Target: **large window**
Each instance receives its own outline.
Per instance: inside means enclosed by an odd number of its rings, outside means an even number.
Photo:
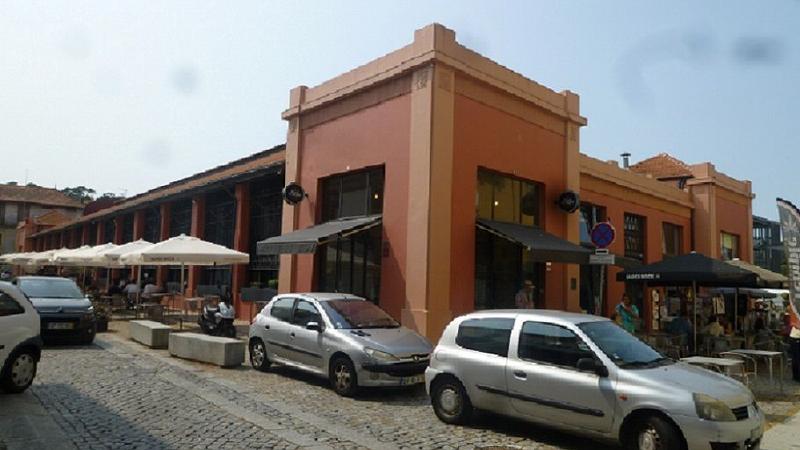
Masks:
[[[376,226],[355,234],[339,238],[320,247],[317,253],[318,283],[320,290],[326,292],[343,292],[352,293],[374,301],[378,300],[379,293],[382,249],[382,227]],[[328,221],[340,218],[377,214],[382,213],[384,172],[382,167],[368,170],[329,177],[322,182],[322,220]]]
[[[115,241],[116,225],[116,221],[113,217],[104,221],[103,236],[104,241],[101,244],[113,242]]]
[[[205,211],[205,217],[204,240],[233,249],[235,228],[236,206],[235,197],[224,189],[208,194],[206,198]],[[202,284],[218,286],[231,286],[231,271],[230,266],[207,266],[203,271]]]
[[[643,216],[625,213],[624,218],[624,233],[625,257],[632,258],[644,262],[645,260],[645,226],[646,222]]]
[[[488,318],[486,319],[474,319],[466,320],[460,324],[456,339],[456,344],[464,348],[475,351],[507,357],[511,333],[514,323],[514,319],[494,318]]]
[[[271,175],[250,182],[250,215],[251,219],[250,234],[250,250],[249,279],[251,283],[260,287],[266,287],[277,288],[277,284],[279,265],[279,255],[257,255],[257,242],[281,234],[282,204],[281,192],[284,182],[283,176]]]
[[[721,238],[720,236],[721,246],[721,258],[724,260],[731,260],[739,257],[739,236],[737,235],[724,232],[721,232]]]
[[[155,243],[161,241],[161,214],[160,207],[155,206],[146,209],[144,213],[144,226],[142,238],[146,241]]]
[[[172,203],[170,211],[170,217],[169,236],[172,237],[179,236],[180,234],[191,235],[192,208],[192,199],[185,199],[183,200]]]
[[[476,197],[477,217],[504,222],[515,223],[526,225],[537,225],[541,222],[540,215],[540,202],[538,184],[483,169],[478,170],[478,183]]]
[[[682,253],[683,243],[683,227],[675,224],[664,222],[662,228],[662,252],[664,257],[671,257],[680,255]]]
[[[134,237],[134,219],[133,214],[128,214],[123,217],[122,222],[122,243],[132,242]]]
[[[533,299],[537,308],[543,306],[540,294],[543,290],[544,274],[544,265],[533,261],[531,251],[518,244],[481,229],[476,229],[475,288],[475,309],[508,308],[515,308],[514,298],[526,279],[532,281],[536,288],[533,293]],[[478,174],[476,198],[476,213],[478,218],[535,226],[541,223],[539,194],[541,189],[536,183],[507,176],[480,168]]]

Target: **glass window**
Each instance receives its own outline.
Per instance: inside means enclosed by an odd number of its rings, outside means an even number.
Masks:
[[[284,184],[284,179],[282,175],[269,175],[255,180],[250,183],[250,193],[251,197],[250,206],[250,249],[249,278],[251,286],[277,289],[278,273],[280,260],[279,255],[257,255],[257,242],[281,234],[282,200],[281,191]]]
[[[525,322],[521,331],[518,350],[518,355],[522,359],[565,367],[573,368],[577,367],[577,361],[582,358],[593,358],[594,354],[588,346],[569,329],[557,325],[535,322]]]
[[[18,286],[29,298],[48,298],[71,299],[84,299],[79,288],[72,280],[56,278],[30,278],[20,280]]]
[[[515,295],[522,287],[524,280],[531,280],[536,288],[533,293],[533,300],[536,307],[542,307],[543,303],[540,295],[544,287],[544,263],[533,261],[533,253],[520,245],[481,229],[476,229],[475,288],[475,309],[492,309],[515,308]]]
[[[133,214],[129,214],[124,216],[122,220],[122,243],[132,242],[134,235],[134,218]],[[109,239],[108,235],[105,239]],[[159,242],[157,241],[150,241],[153,242]]]
[[[477,217],[491,220],[528,225],[538,225],[540,221],[540,205],[538,184],[479,168],[476,198],[476,211]]]
[[[669,362],[661,354],[611,321],[582,322],[578,326],[614,363],[622,367],[641,367],[658,362]]]
[[[23,307],[18,303],[9,295],[5,293],[0,293],[0,316],[6,316],[25,313]]]
[[[514,323],[514,319],[474,319],[466,320],[460,324],[456,340],[457,345],[470,350],[507,357],[511,333]]]
[[[190,235],[191,231],[192,199],[186,199],[172,203],[170,213],[170,223],[169,236],[172,237],[178,236],[181,234]]]
[[[292,309],[294,305],[294,298],[282,298],[275,301],[272,305],[270,311],[270,315],[274,318],[282,321],[289,322],[291,319],[292,313]]]
[[[327,221],[339,218],[378,214],[382,212],[384,179],[383,168],[378,168],[328,177],[322,183],[322,197],[323,201],[322,214],[322,221]]]
[[[624,216],[624,232],[625,256],[631,258],[644,262],[645,258],[645,217],[626,213]]]
[[[159,206],[155,206],[146,209],[144,215],[144,229],[142,238],[147,241],[155,243],[161,241],[161,211]]]
[[[104,241],[101,243],[107,243],[115,241],[116,227],[116,220],[113,218],[104,221],[103,236]]]
[[[401,326],[384,311],[373,303],[356,299],[343,299],[339,300],[331,300],[320,303],[336,329],[341,329],[386,328],[397,328]]]
[[[682,253],[683,237],[683,227],[675,224],[665,222],[663,223],[662,238],[662,252],[664,257],[678,256]]]
[[[312,303],[305,300],[298,300],[295,309],[291,322],[293,324],[305,327],[310,322],[317,322],[318,324],[322,321],[318,310]]]
[[[580,237],[581,243],[591,243],[591,231],[595,225],[606,220],[606,212],[604,207],[594,205],[587,203],[581,203],[579,220],[580,224]]]
[[[739,257],[739,236],[734,234],[730,234],[722,231],[721,236],[721,258],[724,260],[731,260]]]

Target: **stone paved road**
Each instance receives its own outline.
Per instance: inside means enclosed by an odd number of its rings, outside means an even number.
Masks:
[[[308,448],[375,449],[492,448],[581,449],[590,446],[598,450],[611,448],[576,437],[495,416],[483,415],[470,427],[446,426],[435,418],[423,388],[367,391],[354,400],[336,396],[321,380],[284,369],[262,374],[247,367],[224,369],[170,358],[166,352],[147,350],[118,336],[105,334],[98,337],[96,346],[47,348],[44,353],[37,378],[29,393],[38,400],[63,432],[65,443],[81,449],[108,448],[232,448]],[[7,442],[10,450],[15,441]]]

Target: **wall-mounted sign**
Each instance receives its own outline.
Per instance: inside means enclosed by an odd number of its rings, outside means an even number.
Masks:
[[[295,205],[302,201],[306,197],[306,193],[302,187],[294,182],[291,182],[285,186],[282,191],[282,196],[285,202],[290,205]]]
[[[604,249],[597,249],[595,253],[589,255],[589,265],[615,265],[615,255],[611,253]]]
[[[556,202],[559,208],[568,213],[572,213],[576,211],[580,206],[580,201],[579,196],[576,192],[572,191],[566,191],[559,195],[557,202]]]
[[[590,234],[591,241],[597,248],[604,249],[610,246],[615,241],[616,235],[615,228],[608,222],[600,222],[593,227]]]

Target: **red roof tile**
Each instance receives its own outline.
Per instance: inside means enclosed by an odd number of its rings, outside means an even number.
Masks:
[[[27,186],[0,184],[0,201],[5,202],[9,202],[32,203],[47,206],[55,206],[73,208],[81,208],[84,206],[80,202],[54,189],[35,186]]]
[[[630,170],[639,173],[646,174],[650,174],[655,178],[667,178],[690,177],[693,175],[690,167],[682,161],[666,153],[661,153],[657,155],[639,162],[630,166]]]

